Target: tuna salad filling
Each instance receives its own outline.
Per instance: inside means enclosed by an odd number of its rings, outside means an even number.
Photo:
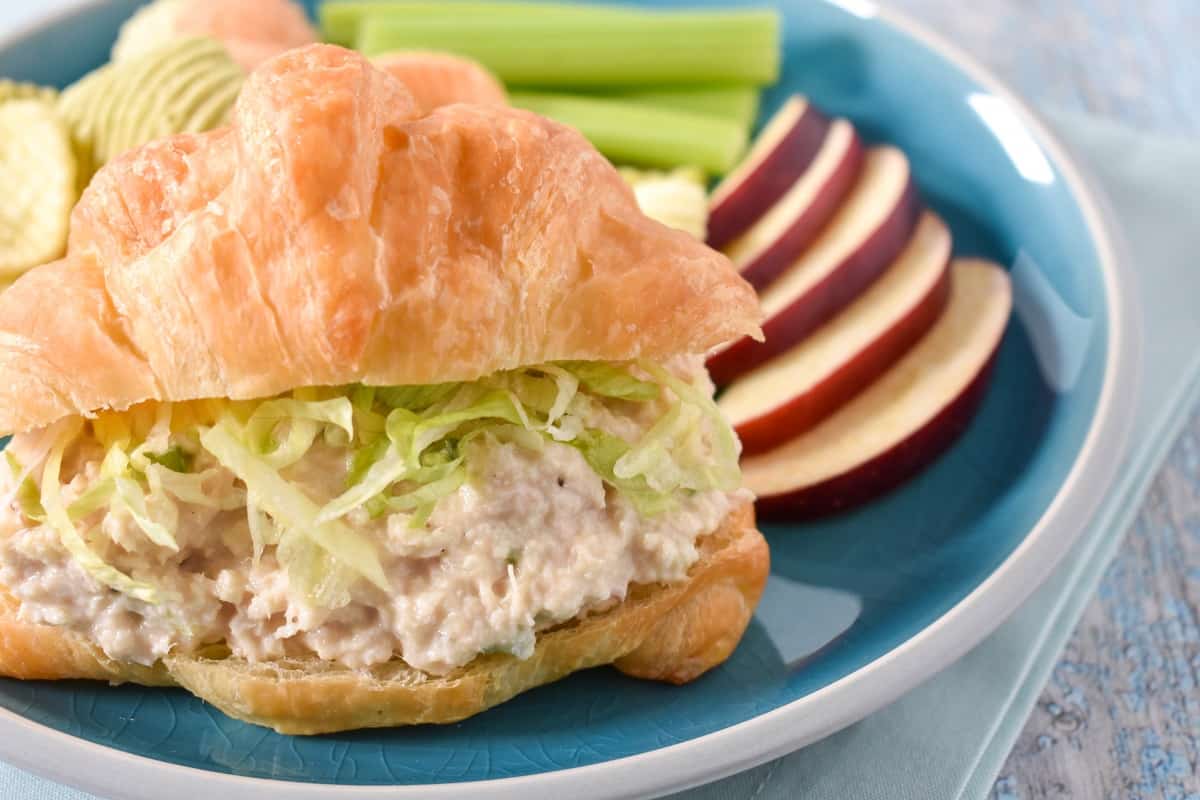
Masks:
[[[681,581],[698,558],[697,540],[749,497],[738,490],[738,443],[712,402],[712,388],[699,358],[679,358],[667,364],[566,362],[502,372],[477,381],[426,386],[304,389],[260,401],[203,401],[143,406],[86,420],[76,418],[12,438],[0,472],[0,586],[18,602],[21,620],[78,630],[114,659],[148,665],[170,654],[226,652],[253,662],[311,656],[361,669],[397,658],[430,674],[444,674],[486,652],[531,656],[538,631],[608,608],[622,600],[631,584]]]

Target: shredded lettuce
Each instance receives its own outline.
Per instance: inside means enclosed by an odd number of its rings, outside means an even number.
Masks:
[[[46,514],[41,502],[41,491],[27,469],[23,468],[15,455],[10,450],[5,453],[11,471],[14,476],[23,476],[16,488],[13,498],[16,502],[23,516],[38,523],[46,523]],[[77,522],[109,504],[115,489],[113,481],[105,479],[91,486],[68,506],[69,517],[73,522]]]
[[[615,465],[630,451],[631,446],[621,438],[598,429],[588,429],[569,443],[578,449],[593,470],[628,499],[640,513],[646,516],[653,516],[672,509],[676,504],[673,495],[652,489],[644,476],[621,477],[615,473]]]
[[[390,452],[370,466],[360,480],[340,496],[329,502],[317,515],[317,522],[331,521],[338,519],[382,493],[386,489],[405,475],[407,468],[403,457],[396,453]]]
[[[447,438],[467,423],[498,420],[528,427],[528,417],[511,391],[500,389],[479,390],[474,387],[462,387],[438,399],[455,407],[469,402],[459,397],[470,392],[478,396],[463,407],[424,418],[408,408],[396,407],[388,414],[385,429],[389,445],[385,453],[366,470],[360,481],[324,507],[316,519],[320,523],[337,520],[400,481],[415,481],[426,485],[421,497],[435,500],[459,487],[463,481],[452,484],[448,479],[462,464],[463,456],[457,453],[457,443],[447,442]],[[429,414],[437,405],[425,405],[426,397],[421,397],[421,403]]]
[[[227,418],[200,434],[201,443],[220,463],[238,477],[246,486],[248,495],[287,533],[303,535],[338,563],[359,574],[384,591],[388,590],[388,582],[374,545],[366,536],[336,521],[318,522],[319,508],[304,492],[287,481],[263,458],[255,454],[247,444],[245,431],[239,431],[233,419]]]
[[[651,362],[609,363],[572,361],[503,371],[476,381],[419,386],[311,388],[257,402],[208,400],[174,404],[145,404],[122,413],[108,412],[87,423],[103,454],[97,477],[64,508],[59,472],[65,450],[82,433],[85,422],[76,420],[37,461],[42,464],[41,485],[11,452],[5,454],[15,480],[14,497],[26,518],[50,525],[83,568],[102,584],[142,599],[159,597],[154,589],[107,564],[75,527],[105,508],[121,511],[152,544],[176,552],[177,506],[167,498],[224,512],[245,510],[255,562],[272,547],[292,589],[325,608],[348,602],[350,588],[363,578],[386,592],[389,585],[376,543],[343,520],[349,515],[407,514],[409,528],[422,529],[439,503],[472,480],[472,468],[492,442],[508,442],[535,451],[559,442],[576,449],[599,478],[646,517],[668,512],[688,493],[736,488],[739,482],[737,439],[707,392]],[[319,442],[346,450],[348,467],[341,495],[319,502],[289,478],[289,470]],[[637,413],[655,421],[633,442],[600,427],[604,419]]]
[[[458,383],[445,383],[441,384],[391,387],[377,387],[374,391],[381,403],[390,408],[402,408],[417,413],[422,413],[452,397],[462,385]]]
[[[245,434],[255,453],[275,469],[281,469],[295,463],[307,453],[317,435],[323,432],[323,426],[331,425],[345,432],[347,443],[354,433],[354,407],[348,397],[339,397],[323,401],[282,398],[263,402],[251,415],[245,427]],[[280,426],[287,427],[283,439],[277,438]]]
[[[557,390],[554,402],[546,412],[547,418],[546,422],[547,428],[553,435],[554,425],[562,418],[569,408],[571,399],[577,394],[580,382],[579,378],[567,369],[553,365],[547,365],[540,368],[554,380]]]
[[[408,443],[407,465],[414,470],[420,467],[422,454],[433,445],[443,440],[464,424],[484,420],[501,420],[505,422],[531,427],[527,414],[512,392],[501,390],[490,390],[464,408],[424,419],[409,416],[397,417],[398,409],[389,415],[387,432],[394,445]]]
[[[41,503],[40,490],[30,474],[30,469],[24,467],[14,454],[6,449],[5,454],[14,485],[11,502],[15,501],[24,517],[41,523],[45,521],[45,511]]]
[[[338,558],[298,529],[283,531],[276,548],[276,557],[288,574],[290,591],[299,595],[315,606],[332,609],[346,606],[351,600],[350,590],[359,576],[353,571],[345,568]]]
[[[249,532],[251,536],[255,564],[260,562],[266,547],[278,544],[279,540],[279,531],[266,513],[259,508],[253,497],[247,496],[246,505]]]
[[[173,519],[168,525],[153,518],[148,509],[144,489],[133,476],[133,464],[136,462],[150,466],[145,454],[148,447],[159,449],[164,446],[169,435],[169,411],[166,416],[160,415],[159,420],[167,425],[166,430],[156,430],[146,442],[134,449],[131,454],[126,454],[119,442],[110,448],[101,464],[100,475],[113,485],[112,501],[114,506],[123,509],[151,542],[178,552],[179,547],[169,528],[175,527]]]
[[[379,437],[355,451],[345,480],[347,487],[352,487],[364,479],[370,469],[387,454],[390,444],[388,439]],[[383,429],[381,424],[380,433]]]
[[[466,469],[459,463],[442,476],[408,493],[393,496],[387,499],[388,508],[392,510],[414,512],[410,525],[414,527],[422,526],[426,523],[436,504],[441,498],[455,491],[463,485],[467,477]]]
[[[131,578],[105,562],[87,543],[76,528],[61,498],[60,473],[63,457],[67,448],[79,434],[82,428],[82,420],[74,419],[65,423],[59,436],[46,458],[42,473],[41,502],[45,510],[47,523],[56,531],[63,546],[81,568],[96,581],[117,591],[148,603],[159,603],[159,594],[154,586]]]
[[[220,470],[214,467],[197,473],[181,473],[157,464],[153,464],[144,471],[151,494],[165,492],[172,495],[181,501],[198,506],[212,508],[222,511],[231,511],[246,506],[247,499],[244,491],[236,488],[224,489],[216,494],[206,487],[220,478]]]
[[[147,508],[145,493],[134,479],[122,476],[114,479],[115,495],[118,505],[124,509],[148,538],[157,545],[177,552],[179,548],[178,544],[167,526],[153,518]]]
[[[160,465],[176,473],[187,473],[191,471],[194,455],[179,446],[174,446],[163,452],[159,453],[148,454],[147,458],[151,463]]]
[[[108,456],[113,457],[119,456],[122,460],[119,469],[132,468],[139,471],[143,470],[150,464],[152,455],[166,451],[169,447],[173,409],[170,404],[158,404],[152,408],[147,406],[136,410],[134,414],[135,424],[134,435],[141,441],[126,454],[125,448],[131,443],[128,439],[119,439],[114,442],[114,446],[109,448]],[[148,426],[144,434],[140,432]]]
[[[572,400],[578,393],[580,379],[570,371],[557,365],[543,365],[535,369],[504,372],[485,380],[484,384],[507,392],[512,400],[520,423],[528,429],[555,433],[557,424],[568,410]],[[539,418],[536,422],[529,416],[531,411]]]
[[[652,400],[659,396],[661,388],[657,383],[636,378],[625,366],[603,362],[562,362],[560,366],[574,374],[580,382],[590,393],[604,397],[642,402]]]
[[[724,417],[712,396],[672,374],[661,366],[650,362],[641,362],[640,367],[674,393],[679,403],[698,412],[699,420],[678,445],[675,460],[690,473],[691,488],[697,490],[718,489],[733,492],[741,483],[739,461],[741,447],[736,435]]]
[[[116,490],[115,483],[112,479],[104,479],[92,485],[72,502],[68,508],[69,516],[73,522],[77,522],[89,516],[99,510],[109,505]]]
[[[629,500],[644,515],[660,514],[674,507],[677,493],[737,488],[737,442],[710,396],[652,363],[636,365],[650,380],[637,376],[630,365],[593,362],[564,362],[499,373],[474,383],[354,391],[355,407],[365,412],[377,399],[389,408],[384,427],[385,438],[376,438],[356,452],[351,465],[347,490],[324,507],[317,518],[321,522],[336,520],[363,506],[374,516],[385,511],[415,511],[412,525],[422,526],[435,503],[466,481],[465,444],[484,430],[522,431],[521,443],[559,441],[577,448],[600,477]],[[665,396],[675,398],[653,427],[635,444],[603,431],[586,427],[582,421],[590,404],[613,400],[645,404]],[[712,468],[707,443],[712,442],[723,463]]]

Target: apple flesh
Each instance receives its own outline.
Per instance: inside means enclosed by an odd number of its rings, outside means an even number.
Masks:
[[[767,210],[758,217],[749,228],[722,248],[745,279],[758,289],[762,289],[789,266],[812,242],[841,205],[854,186],[863,167],[864,148],[852,124],[844,120],[836,120],[831,124],[818,152],[807,168]]]
[[[791,349],[853,301],[895,261],[911,237],[923,210],[905,156],[895,148],[883,148],[867,153],[861,175],[847,198],[810,247],[759,295],[765,318],[762,343],[745,337],[713,353],[706,364],[717,385],[726,385],[742,374]]]
[[[708,227],[708,245],[719,250],[743,233],[774,205],[805,172],[819,152],[830,128],[830,120],[803,97],[795,94],[772,117],[757,138],[743,161],[716,186],[711,197]]]
[[[720,407],[741,438],[746,455],[764,452],[811,429],[856,396],[898,361],[936,323],[949,298],[952,237],[947,227],[936,215],[926,212],[907,247],[883,275],[841,313],[791,349],[736,380],[720,398]]]
[[[893,488],[938,457],[963,432],[983,399],[989,373],[1009,318],[1012,302],[1009,278],[1001,268],[983,261],[963,260],[952,265],[950,298],[944,313],[929,332],[881,378],[820,425],[766,453],[742,459],[745,486],[757,494],[759,511],[767,516],[816,517],[864,503]]]

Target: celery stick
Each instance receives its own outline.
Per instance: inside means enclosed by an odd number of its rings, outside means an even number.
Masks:
[[[321,28],[327,42],[347,46],[355,45],[362,20],[368,17],[390,17],[398,22],[432,18],[446,19],[451,15],[466,15],[476,19],[481,16],[502,17],[513,15],[528,17],[533,14],[543,17],[547,15],[609,15],[620,13],[638,15],[642,13],[639,9],[599,5],[543,2],[483,2],[464,0],[327,0],[320,5],[318,12]]]
[[[711,174],[721,174],[733,167],[745,148],[747,141],[746,129],[736,123],[694,113],[644,105],[607,98],[531,92],[513,92],[510,98],[514,105],[576,128],[612,161],[623,164],[667,168],[686,165],[698,166]]]
[[[659,84],[749,83],[760,85],[776,80],[779,67],[779,20],[776,12],[750,10],[729,12],[698,12],[588,15],[472,16],[455,13],[442,18],[428,17],[401,19],[390,15],[364,17],[357,47],[368,55],[407,49],[445,50],[476,58],[510,85],[564,88],[597,87],[643,87]]]
[[[759,88],[747,85],[731,86],[673,86],[614,92],[605,95],[623,101],[685,111],[730,120],[748,129],[752,126],[757,116],[759,104]]]

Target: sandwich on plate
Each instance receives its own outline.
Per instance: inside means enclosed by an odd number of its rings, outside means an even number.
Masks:
[[[531,114],[496,105],[453,104],[425,114],[401,82],[349,50],[315,44],[277,56],[251,74],[226,128],[157,141],[116,159],[99,172],[74,211],[67,257],[29,272],[0,296],[0,433],[13,435],[0,461],[0,675],[25,679],[89,679],[182,687],[237,718],[296,734],[459,720],[577,670],[609,663],[631,676],[683,683],[725,660],[736,647],[763,589],[769,559],[738,471],[739,442],[714,405],[702,355],[719,344],[759,332],[757,299],[722,255],[644,216],[620,176],[577,132]]]

